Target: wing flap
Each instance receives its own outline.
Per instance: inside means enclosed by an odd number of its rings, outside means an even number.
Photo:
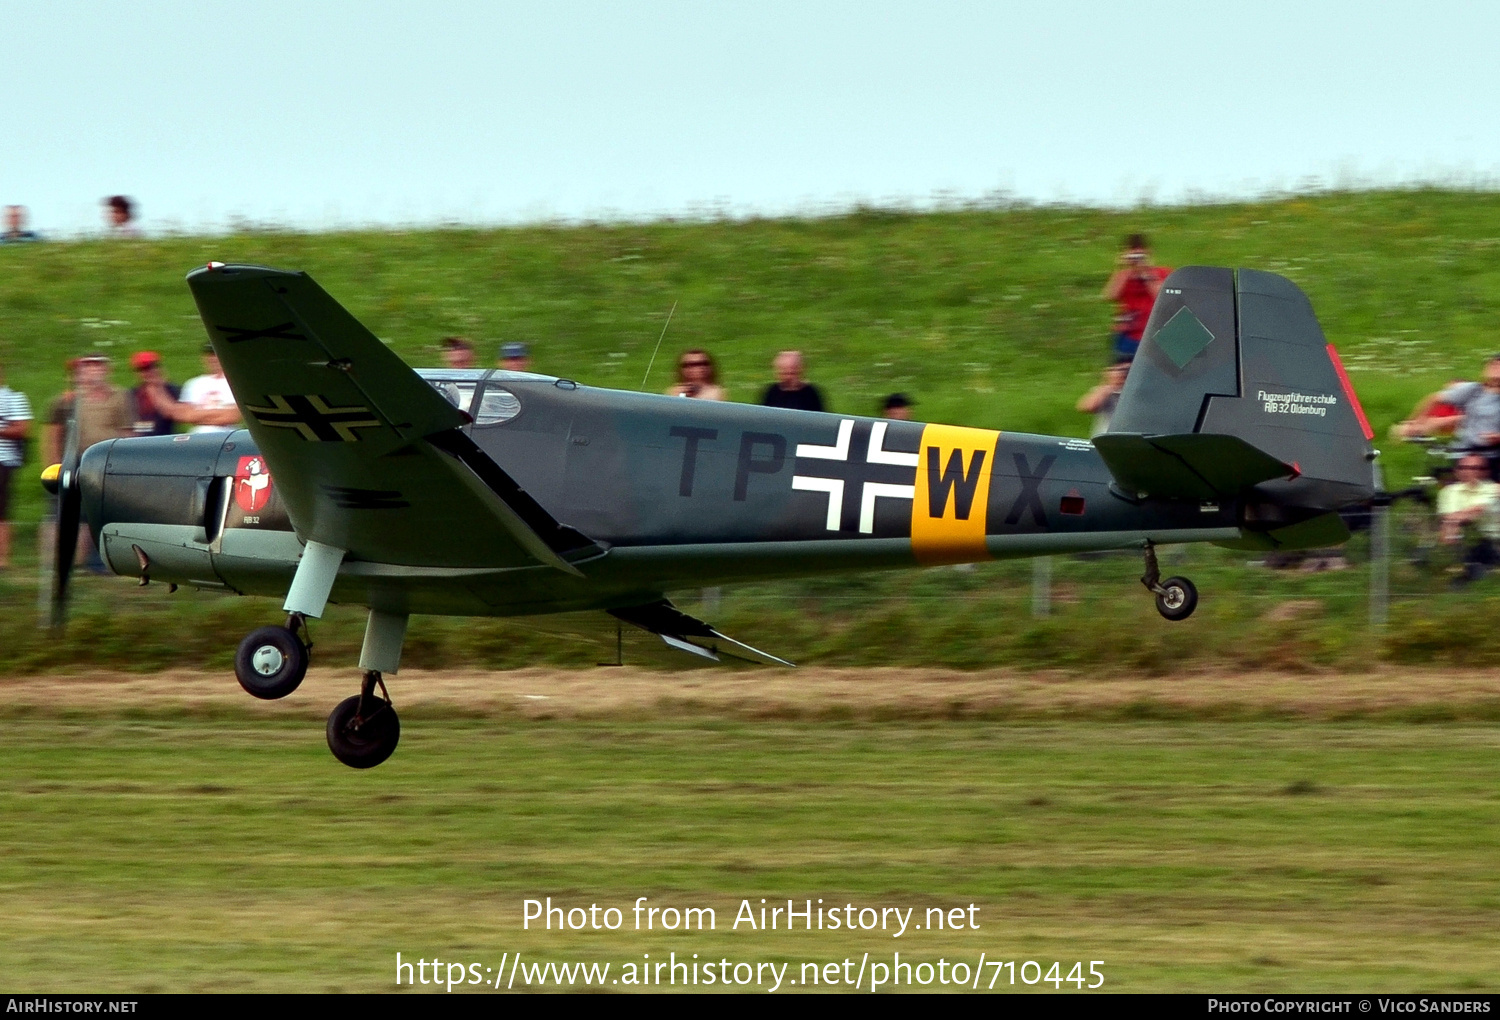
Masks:
[[[791,667],[795,664],[728,637],[711,626],[678,610],[669,600],[664,600],[608,611],[616,618],[659,636],[670,646],[717,661],[721,654],[759,664],[773,664]]]

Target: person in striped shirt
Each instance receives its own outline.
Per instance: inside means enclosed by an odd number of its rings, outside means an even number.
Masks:
[[[28,437],[33,416],[28,399],[24,394],[5,385],[3,366],[0,366],[0,569],[8,568],[10,563],[10,516],[9,511],[11,480],[15,471],[24,462],[24,444]]]

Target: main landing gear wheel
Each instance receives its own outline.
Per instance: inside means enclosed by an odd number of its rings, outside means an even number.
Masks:
[[[1195,585],[1189,580],[1183,577],[1172,577],[1160,582],[1161,591],[1156,594],[1156,609],[1165,619],[1175,621],[1184,619],[1191,615],[1196,608],[1198,597]]]
[[[296,690],[305,677],[310,657],[310,648],[294,629],[302,622],[294,618],[289,626],[269,626],[258,629],[245,637],[240,644],[235,659],[235,675],[242,688],[254,697],[265,700],[274,700],[286,697]]]
[[[400,730],[398,717],[390,701],[380,674],[371,670],[364,677],[361,694],[344,700],[330,714],[327,724],[327,739],[330,750],[339,761],[352,768],[365,769],[381,764],[393,753],[399,740]],[[374,693],[376,685],[380,687],[382,697]]]
[[[1144,586],[1154,594],[1158,612],[1167,620],[1176,621],[1187,619],[1197,607],[1198,595],[1195,585],[1187,578],[1175,576],[1163,581],[1160,577],[1159,567],[1153,544],[1148,542],[1144,550],[1145,572],[1141,579]]]

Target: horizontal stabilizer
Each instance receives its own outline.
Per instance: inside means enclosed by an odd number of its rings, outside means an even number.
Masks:
[[[1273,551],[1324,549],[1342,544],[1350,538],[1348,526],[1338,513],[1324,513],[1293,524],[1261,529],[1244,529],[1240,539],[1214,543],[1226,548]]]
[[[656,602],[620,609],[610,610],[610,614],[623,621],[660,636],[669,646],[717,661],[721,654],[755,663],[794,666],[790,662],[728,637],[707,624],[680,611],[668,601],[664,599]]]
[[[1231,435],[1195,433],[1157,436],[1110,433],[1095,436],[1094,445],[1121,489],[1137,497],[1207,501],[1233,497],[1258,484],[1275,479],[1296,477],[1298,469]]]

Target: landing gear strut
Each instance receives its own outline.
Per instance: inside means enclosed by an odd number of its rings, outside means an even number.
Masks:
[[[1168,620],[1176,621],[1185,619],[1192,614],[1196,607],[1198,599],[1197,589],[1191,581],[1184,577],[1176,576],[1162,580],[1153,543],[1147,542],[1144,549],[1145,572],[1141,579],[1144,586],[1155,595],[1156,607],[1161,616]]]
[[[332,753],[340,762],[353,768],[366,769],[380,764],[390,757],[398,744],[400,732],[399,721],[379,671],[369,669],[364,673],[360,694],[342,701],[331,713],[327,722],[327,742]],[[378,686],[380,694],[374,692]]]
[[[295,691],[304,679],[310,658],[311,642],[305,640],[305,617],[300,613],[289,613],[286,626],[267,626],[250,633],[240,643],[235,660],[235,675],[242,688],[254,697],[265,700],[274,700],[286,697]]]
[[[291,693],[304,680],[312,644],[304,638],[307,617],[321,617],[345,551],[313,541],[307,542],[284,607],[288,614],[286,626],[263,627],[242,640],[236,656],[235,675],[246,691],[261,699],[278,699]],[[358,664],[363,673],[360,693],[339,703],[328,717],[325,735],[331,752],[342,764],[366,770],[388,760],[399,742],[400,725],[382,676],[397,673],[408,620],[407,613],[371,608]]]

